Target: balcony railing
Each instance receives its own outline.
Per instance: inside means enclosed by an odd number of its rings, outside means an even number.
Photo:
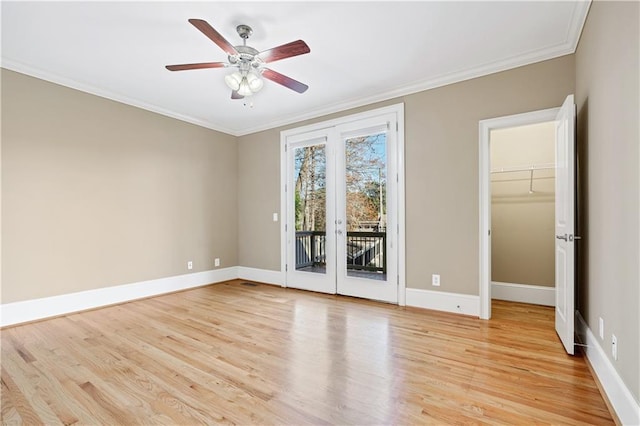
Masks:
[[[296,231],[296,240],[295,244],[296,258],[296,269],[314,266],[323,266],[326,264],[325,257],[325,246],[326,240],[324,231]]]
[[[366,232],[354,231],[347,233],[346,251],[347,269],[365,271],[386,273],[386,232]],[[324,231],[296,231],[296,240],[295,244],[296,256],[296,269],[311,267],[324,267],[326,263],[326,239]]]

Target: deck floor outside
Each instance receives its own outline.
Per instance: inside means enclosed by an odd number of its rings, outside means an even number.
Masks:
[[[368,279],[378,281],[386,281],[387,275],[383,272],[370,271],[360,270],[347,270],[347,276],[351,277],[355,277]],[[314,266],[309,266],[298,268],[296,269],[302,272],[319,273],[326,274],[326,266],[316,265]]]

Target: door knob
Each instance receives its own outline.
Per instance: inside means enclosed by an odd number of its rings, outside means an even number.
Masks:
[[[563,234],[565,235],[556,235],[556,238],[559,239],[566,241],[568,241],[568,239],[567,234]]]
[[[338,235],[342,235],[343,231],[342,233],[342,230],[338,230],[336,231]]]

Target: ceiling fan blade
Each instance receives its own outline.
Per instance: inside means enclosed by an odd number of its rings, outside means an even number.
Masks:
[[[167,65],[166,68],[171,71],[179,71],[197,69],[221,68],[227,66],[227,64],[223,62],[210,62],[206,63],[183,64],[173,65]]]
[[[229,55],[238,55],[238,52],[233,45],[232,45],[219,33],[205,21],[200,19],[189,19],[189,22],[215,43],[223,50]]]
[[[242,99],[245,97],[237,93],[237,91],[233,90],[231,94],[231,99]]]
[[[309,47],[303,40],[298,40],[293,42],[292,42],[260,52],[258,55],[262,60],[263,62],[268,63],[277,61],[283,59],[308,53],[311,51]]]
[[[308,88],[308,86],[302,83],[282,74],[267,68],[264,68],[262,72],[262,76],[268,79],[286,87],[299,93],[304,93]]]

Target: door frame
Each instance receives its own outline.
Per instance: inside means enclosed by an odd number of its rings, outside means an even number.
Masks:
[[[479,121],[479,244],[479,318],[487,320],[491,318],[491,193],[490,178],[490,134],[492,130],[536,124],[546,122],[555,121],[560,107],[541,110],[483,120]]]
[[[379,108],[334,119],[286,130],[280,132],[280,213],[281,220],[280,233],[280,250],[282,282],[282,287],[287,287],[286,277],[287,265],[287,239],[288,235],[287,228],[287,191],[288,167],[286,146],[288,138],[296,134],[333,128],[353,122],[392,113],[396,115],[397,129],[397,150],[396,154],[397,168],[397,203],[395,207],[397,211],[397,271],[398,305],[405,306],[406,302],[406,272],[405,221],[405,168],[404,145],[404,103],[400,103]]]

